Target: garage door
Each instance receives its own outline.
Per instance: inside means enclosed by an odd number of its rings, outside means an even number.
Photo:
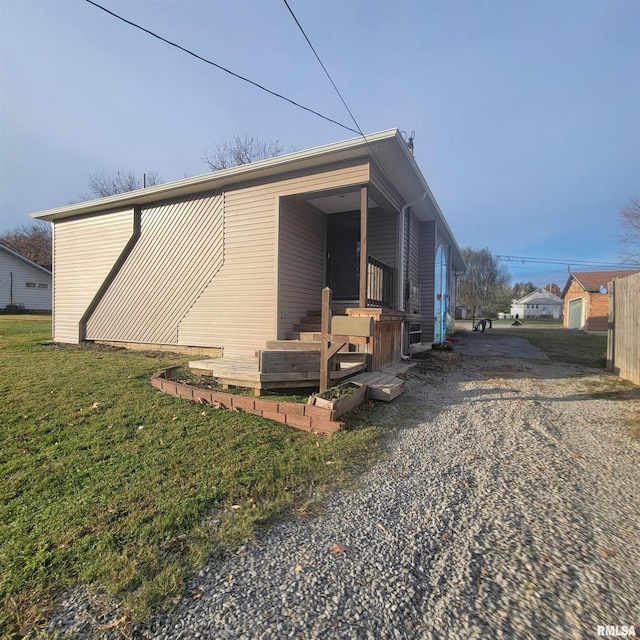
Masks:
[[[571,328],[578,329],[582,328],[583,308],[583,304],[584,300],[581,298],[569,301],[569,310],[568,327]]]

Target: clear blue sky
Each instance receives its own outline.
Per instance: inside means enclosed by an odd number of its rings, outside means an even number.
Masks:
[[[365,133],[394,127],[415,132],[416,158],[461,247],[488,248],[495,254],[618,262],[618,211],[640,193],[640,1],[634,0],[290,0],[290,4]],[[81,0],[0,0],[0,232],[28,223],[31,212],[67,204],[88,191],[88,175],[101,170],[157,171],[166,181],[204,173],[203,152],[234,134],[256,135],[302,149],[353,137],[349,132],[264,93],[130,27]],[[230,69],[352,127],[349,116],[281,0],[104,0],[103,6]],[[510,263],[514,280],[533,280],[539,287],[551,281],[566,283],[567,267]]]

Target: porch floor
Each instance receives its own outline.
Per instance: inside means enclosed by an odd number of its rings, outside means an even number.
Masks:
[[[320,373],[313,371],[267,373],[260,372],[257,359],[249,357],[229,356],[220,358],[214,358],[190,361],[188,365],[194,372],[214,377],[221,385],[225,389],[231,386],[236,386],[255,389],[258,396],[260,390],[294,388],[319,387]],[[339,370],[331,371],[331,381],[337,383],[362,371],[367,366],[358,362],[342,362]]]
[[[255,389],[257,396],[261,390],[291,388],[319,387],[319,372],[260,373],[256,358],[228,357],[205,359],[189,362],[189,366],[194,372],[215,377],[224,389],[234,386]],[[347,379],[369,386],[369,397],[374,400],[390,401],[403,393],[405,389],[404,380],[398,376],[406,372],[414,364],[402,362],[376,372],[363,372],[360,363],[342,363],[340,370],[331,372],[331,380],[336,384]]]

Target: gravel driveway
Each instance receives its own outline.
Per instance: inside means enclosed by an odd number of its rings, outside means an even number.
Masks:
[[[518,358],[518,346],[504,350],[481,334],[468,334],[452,353],[434,354],[409,372],[405,397],[380,409],[385,419],[397,425],[383,459],[366,473],[358,489],[338,492],[327,500],[321,516],[282,524],[230,560],[207,567],[187,588],[200,597],[185,596],[170,615],[159,614],[148,629],[135,632],[137,638],[266,638],[412,639],[441,638],[597,638],[598,626],[633,625],[640,636],[640,444],[630,438],[623,420],[633,402],[616,400],[615,395],[593,398],[586,385],[606,376],[598,371],[553,363],[526,343]]]

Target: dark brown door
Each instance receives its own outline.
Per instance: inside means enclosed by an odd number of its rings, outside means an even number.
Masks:
[[[327,285],[332,288],[334,300],[359,300],[360,233],[360,216],[359,212],[334,213],[327,216]]]

